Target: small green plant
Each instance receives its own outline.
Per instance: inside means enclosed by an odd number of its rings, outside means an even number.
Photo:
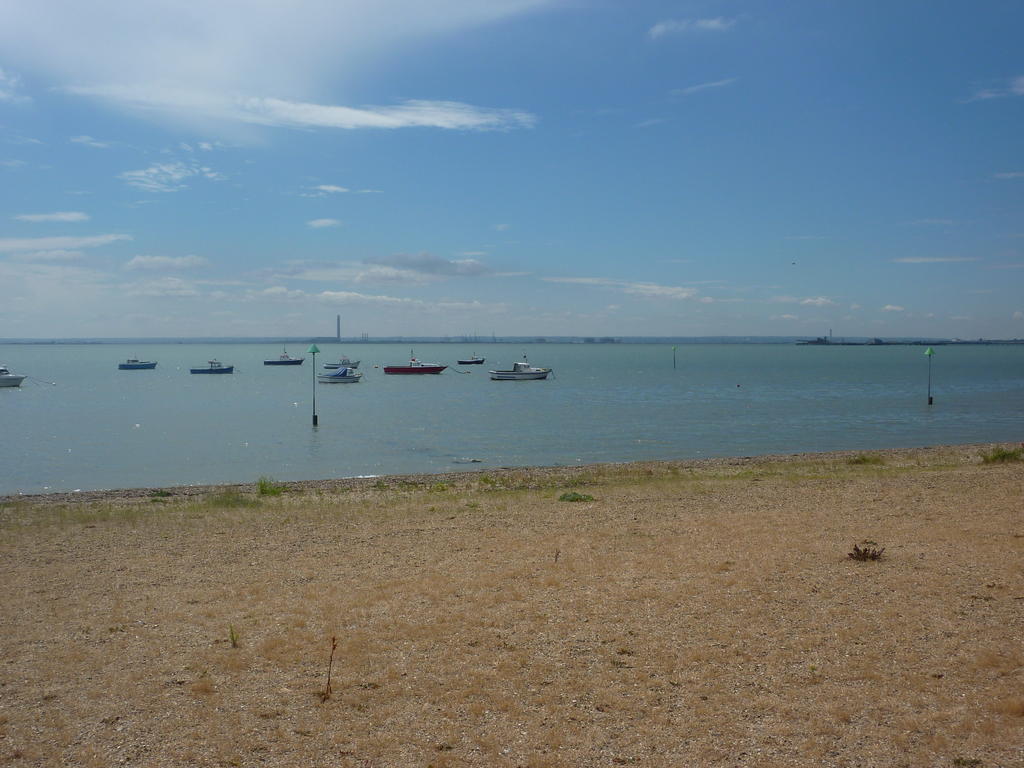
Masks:
[[[267,476],[260,476],[257,482],[257,489],[260,496],[274,496],[281,495],[286,488],[282,485],[277,483],[271,478]]]
[[[957,757],[952,760],[952,765],[961,768],[976,768],[982,765],[982,760],[975,758],[969,758]]]
[[[584,494],[572,491],[561,494],[558,501],[571,502],[582,502],[593,501],[594,497],[588,494]]]
[[[982,461],[987,464],[1020,461],[1024,458],[1024,448],[1006,449],[1008,448],[997,447],[987,454],[982,456]]]
[[[851,552],[847,553],[849,558],[859,561],[876,561],[880,559],[886,548],[878,548],[878,543],[872,540],[866,539],[859,544],[854,544]]]
[[[382,479],[375,481],[372,487],[381,490],[385,490],[389,487],[386,481]]]
[[[216,508],[232,508],[255,507],[259,505],[259,500],[245,495],[236,490],[228,489],[208,496],[205,500],[205,505]]]
[[[431,485],[429,489],[432,492],[444,492],[449,490],[449,484],[442,482],[438,482]]]
[[[238,636],[233,625],[229,624],[229,632],[228,636],[232,648],[238,648]]]
[[[885,463],[885,460],[880,456],[869,454],[860,454],[849,459],[847,463],[851,465],[881,465]]]
[[[173,495],[172,493],[163,489],[156,489],[150,493],[150,498],[162,498],[169,497]]]

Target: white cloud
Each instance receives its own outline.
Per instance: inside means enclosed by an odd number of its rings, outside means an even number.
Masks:
[[[109,143],[99,141],[88,135],[79,135],[68,140],[72,143],[76,143],[95,148],[105,149],[111,146]]]
[[[474,258],[469,258],[452,260],[446,259],[427,253],[419,254],[396,254],[391,256],[370,258],[365,260],[366,264],[388,268],[392,268],[403,273],[411,272],[430,277],[461,277],[486,275],[491,272],[483,263]]]
[[[341,186],[324,184],[326,185],[319,185],[312,188],[316,191],[328,194],[346,193],[350,191],[349,189]]]
[[[661,285],[653,283],[635,282],[622,281],[604,278],[590,278],[586,277],[570,278],[554,278],[548,277],[542,279],[547,282],[587,285],[617,289],[627,294],[656,298],[665,298],[679,300],[696,298],[697,294],[696,289],[680,286]]]
[[[1015,311],[1012,315],[1012,319],[1015,320],[1024,320],[1024,312],[1019,311]]]
[[[883,307],[881,311],[888,312],[904,312],[905,308],[901,306],[897,305],[888,304]]]
[[[0,68],[0,103],[20,103],[30,101],[30,99],[20,93],[21,81],[19,76]]]
[[[307,226],[314,228],[324,228],[340,226],[342,222],[340,220],[332,218],[319,218],[307,222]]]
[[[496,231],[506,231],[510,229],[510,225],[506,223],[501,223],[493,225]]]
[[[658,39],[665,36],[685,33],[695,31],[725,31],[735,26],[736,20],[722,17],[700,19],[681,19],[665,20],[657,23],[649,29],[648,34],[653,39]]]
[[[225,177],[221,174],[208,167],[195,163],[185,163],[178,161],[164,163],[157,163],[145,169],[122,172],[118,177],[131,186],[151,192],[171,192],[185,189],[189,186],[182,182],[194,178],[203,178],[213,181],[222,181]]]
[[[910,264],[929,263],[949,263],[972,262],[981,260],[976,257],[903,257],[894,259],[893,260],[894,263],[906,263]]]
[[[804,299],[799,302],[802,305],[822,307],[825,306],[835,306],[837,303],[825,297],[816,297],[814,298],[808,298]]]
[[[990,85],[976,89],[974,93],[968,98],[964,100],[964,103],[1002,98],[1010,96],[1019,96],[1024,95],[1024,75],[1013,77],[1005,81],[1001,81],[996,85]]]
[[[797,315],[789,314],[784,314],[779,316],[780,319],[791,320],[797,320],[799,319]]]
[[[175,257],[139,255],[125,263],[124,268],[130,270],[177,270],[197,268],[206,266],[209,262],[206,258],[194,255]]]
[[[0,238],[0,252],[46,251],[62,249],[83,249],[103,246],[117,241],[133,239],[130,235],[122,234],[108,234],[102,235],[81,237],[67,236],[34,238]]]
[[[88,221],[90,216],[82,212],[56,212],[47,214],[21,214],[13,217],[19,221],[38,223],[36,222],[64,222],[66,223]]]
[[[8,167],[13,168],[26,166],[28,164],[25,161],[16,159],[6,160],[0,161],[0,166]]]
[[[450,101],[413,99],[389,106],[348,106],[325,103],[324,94],[355,90],[372,68],[392,60],[411,59],[426,41],[451,39],[454,34],[560,4],[564,0],[382,0],[375,2],[324,0],[293,0],[287,3],[253,2],[247,0],[148,2],[144,6],[119,0],[49,0],[45,3],[5,3],[0,34],[0,46],[6,61],[37,73],[64,90],[162,121],[168,118],[196,127],[237,132],[238,124],[293,127],[390,128],[417,126],[477,130],[531,126],[536,118],[522,110],[492,109]]]
[[[703,83],[671,91],[673,95],[689,95],[707,90],[719,88],[728,86],[737,82],[737,78],[730,78]]]

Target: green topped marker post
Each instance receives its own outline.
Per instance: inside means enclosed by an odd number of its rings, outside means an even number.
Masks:
[[[933,348],[929,346],[924,353],[928,360],[928,395],[927,399],[928,405],[933,405],[933,398],[931,392],[931,369],[932,357],[934,356],[934,352]]]
[[[315,358],[316,354],[320,352],[319,348],[315,344],[311,344],[306,352],[312,355],[312,426],[318,426],[318,418],[316,410],[316,394],[317,372]]]

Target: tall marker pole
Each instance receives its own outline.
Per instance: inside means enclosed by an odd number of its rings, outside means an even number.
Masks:
[[[929,406],[933,404],[933,398],[931,392],[931,368],[932,358],[934,354],[934,351],[932,347],[928,347],[924,353],[928,359],[928,397],[927,401]]]
[[[312,357],[312,424],[314,427],[318,426],[318,418],[316,410],[316,394],[317,372],[315,358],[316,354],[320,351],[315,344],[311,344],[307,351]]]
[[[677,347],[673,346],[672,348],[673,352],[673,368],[675,371],[676,367],[676,351]]]

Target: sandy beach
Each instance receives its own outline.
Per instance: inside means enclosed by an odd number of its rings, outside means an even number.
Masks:
[[[178,489],[143,489],[0,499],[0,572],[3,576],[0,684],[0,763],[18,766],[926,766],[1024,766],[1024,461],[992,461],[997,445],[972,446],[498,471],[352,480]],[[855,546],[883,552],[879,560],[857,561],[848,556]],[[332,638],[336,639],[329,697],[325,693]]]

